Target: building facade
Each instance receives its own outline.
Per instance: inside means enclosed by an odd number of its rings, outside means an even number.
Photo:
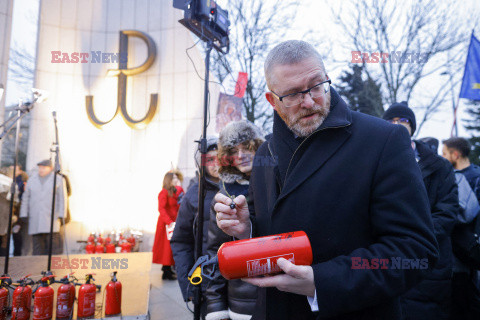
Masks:
[[[62,171],[70,177],[73,195],[69,198],[72,221],[67,229],[70,247],[93,231],[106,232],[113,228],[124,230],[131,228],[142,230],[147,236],[144,250],[153,244],[152,236],[158,217],[157,196],[161,189],[164,174],[173,167],[180,169],[186,177],[193,177],[195,172],[194,151],[202,131],[204,82],[196,75],[193,63],[202,77],[204,72],[204,64],[201,51],[202,42],[188,52],[193,62],[187,57],[187,49],[194,45],[194,38],[178,21],[184,13],[173,8],[171,0],[41,0],[35,87],[49,92],[49,99],[34,108],[30,125],[27,170],[34,170],[40,160],[51,157],[50,151],[55,135],[52,111],[57,114]],[[132,120],[145,118],[152,104],[157,106],[150,121],[135,125]],[[153,42],[156,53],[152,64],[152,46],[148,47],[148,41]],[[215,90],[211,85],[212,101],[217,101]],[[216,105],[210,108],[214,120]],[[86,106],[91,102],[90,117]],[[214,133],[213,122],[208,131]],[[146,34],[146,39],[138,37]]]

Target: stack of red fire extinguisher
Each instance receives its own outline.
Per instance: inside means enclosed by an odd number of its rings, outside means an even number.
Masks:
[[[0,277],[0,320],[6,320],[8,315],[12,314],[12,320],[29,320],[33,311],[33,320],[53,319],[54,295],[54,290],[50,285],[56,282],[60,284],[57,291],[56,319],[73,319],[74,305],[76,293],[75,286],[80,286],[78,293],[77,306],[77,319],[94,318],[96,309],[96,293],[101,291],[101,286],[94,283],[93,274],[87,274],[84,283],[80,283],[71,273],[57,281],[51,272],[42,272],[42,277],[39,281],[35,282],[28,275],[13,283],[9,276],[4,276]],[[105,303],[105,316],[111,316],[121,314],[122,286],[116,276],[117,272],[111,273],[111,280],[107,285],[105,289],[106,300]],[[13,290],[13,292],[10,309],[10,298],[9,289]],[[37,285],[32,291],[32,285]],[[32,307],[32,296],[33,298],[33,310]]]
[[[119,252],[126,253],[134,251],[135,248],[138,241],[138,235],[136,236],[130,232],[129,236],[124,237],[123,233],[113,233],[106,237],[107,238],[102,238],[101,234],[91,233],[87,240],[87,244],[85,248],[85,253],[89,254],[112,253]]]

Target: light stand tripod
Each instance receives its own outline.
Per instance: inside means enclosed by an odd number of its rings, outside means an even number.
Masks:
[[[206,135],[207,133],[208,101],[209,89],[208,91],[210,55],[212,48],[212,43],[210,40],[207,45],[205,60],[205,79],[204,96],[203,131],[199,146],[201,157],[201,162],[199,176],[198,215],[196,221],[195,253],[194,256],[196,262],[203,254],[202,252],[203,242],[204,209],[206,178],[206,165],[207,143]],[[194,320],[200,320],[201,314],[202,296],[201,285],[196,285],[194,288]]]
[[[59,149],[58,128],[57,123],[56,112],[53,110],[52,115],[54,120],[55,132],[55,141],[51,150],[55,154],[54,159],[53,182],[52,203],[50,225],[49,245],[48,258],[48,265],[47,270],[51,272],[51,262],[53,247],[53,231],[55,211],[56,199],[57,177],[60,173]]]
[[[36,102],[41,102],[45,99],[43,90],[32,89],[34,94],[34,98],[32,102],[24,104],[20,101],[17,109],[17,113],[13,115],[4,122],[0,127],[4,127],[3,131],[0,135],[0,139],[3,139],[12,129],[16,125],[15,147],[14,156],[13,178],[10,195],[11,194],[9,210],[9,215],[7,233],[7,242],[5,258],[4,271],[4,275],[8,274],[9,263],[10,243],[10,239],[12,231],[12,222],[13,214],[14,202],[16,191],[16,169],[18,161],[19,138],[21,119],[27,115],[33,108]]]

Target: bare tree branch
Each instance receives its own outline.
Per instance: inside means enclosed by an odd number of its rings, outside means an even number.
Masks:
[[[470,33],[475,23],[475,19],[463,19],[464,15],[458,13],[462,6],[455,5],[455,0],[449,0],[442,2],[432,0],[414,1],[349,0],[348,2],[343,1],[341,6],[332,6],[331,10],[336,24],[343,29],[346,39],[346,45],[349,49],[368,53],[377,52],[390,52],[389,63],[380,63],[380,73],[378,69],[378,64],[363,62],[365,72],[369,78],[378,79],[382,85],[388,105],[400,100],[409,101],[415,94],[419,90],[430,92],[428,107],[423,118],[426,122],[430,117],[429,113],[434,113],[442,104],[446,95],[442,89],[437,90],[427,89],[425,85],[433,77],[440,81],[439,87],[449,87],[449,80],[438,75],[448,67],[457,70],[461,70],[465,55],[460,53],[465,51]],[[426,62],[406,61],[394,62],[391,55],[400,52],[405,58],[409,54],[423,54]],[[455,81],[461,76],[459,71]]]
[[[253,0],[249,1],[239,0],[230,0],[225,8],[229,11],[229,16],[232,23],[230,33],[230,51],[228,55],[222,56],[217,53],[213,54],[212,72],[221,82],[230,76],[235,82],[237,75],[233,71],[242,71],[248,73],[248,81],[243,103],[245,118],[264,128],[265,132],[270,132],[273,113],[273,109],[263,97],[266,89],[266,83],[263,72],[263,64],[267,54],[276,43],[284,37],[293,20],[299,2],[295,0],[277,0],[273,2],[266,2],[262,0]]]

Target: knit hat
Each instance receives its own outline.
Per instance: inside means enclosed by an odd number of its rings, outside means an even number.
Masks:
[[[206,139],[207,141],[207,152],[211,151],[212,150],[216,150],[218,147],[218,137],[213,135],[209,136],[208,135]],[[200,166],[201,164],[201,154],[197,147],[197,149],[195,153],[195,159],[197,166]]]
[[[416,120],[414,112],[408,107],[408,103],[405,101],[401,101],[403,102],[397,102],[391,105],[385,112],[383,116],[383,119],[388,120],[390,120],[396,117],[408,119],[412,130],[411,135],[413,135],[416,129]]]

